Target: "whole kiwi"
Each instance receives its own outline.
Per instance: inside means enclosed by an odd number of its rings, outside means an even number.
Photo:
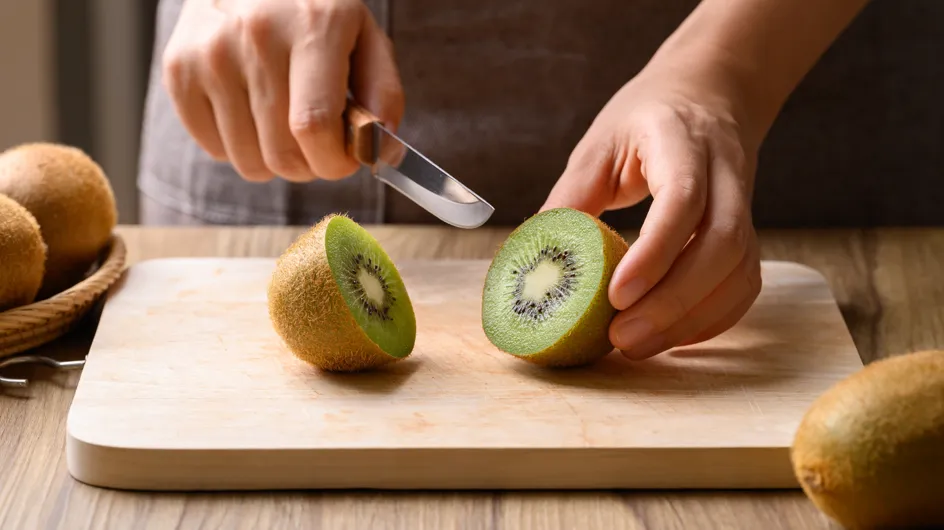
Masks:
[[[7,196],[0,194],[0,312],[33,302],[41,286],[46,256],[46,246],[41,236],[40,228],[34,217],[21,205]]]
[[[108,242],[117,220],[117,210],[112,188],[101,167],[80,149],[70,146],[51,143],[29,143],[12,147],[0,154],[0,193],[6,194],[27,209],[36,218],[48,249],[45,276],[38,297],[45,298],[64,290],[82,280]]]
[[[944,527],[944,351],[930,350],[900,355],[871,363],[822,394],[812,405],[799,425],[791,450],[794,471],[805,493],[820,510],[847,528]]]

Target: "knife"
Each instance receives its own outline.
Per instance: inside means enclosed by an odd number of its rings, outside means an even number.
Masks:
[[[347,132],[346,145],[349,153],[361,164],[368,167],[374,177],[392,187],[441,220],[455,227],[469,229],[479,227],[487,221],[495,210],[491,205],[383,126],[378,118],[360,105],[349,99],[344,115]]]

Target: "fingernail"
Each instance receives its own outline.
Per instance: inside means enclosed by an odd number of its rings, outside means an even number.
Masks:
[[[663,349],[665,338],[663,335],[659,334],[653,336],[634,347],[623,350],[621,350],[624,356],[633,360],[642,360],[652,356]]]
[[[624,310],[639,300],[644,294],[646,290],[646,281],[641,277],[637,277],[626,283],[623,287],[619,288],[615,294],[615,299],[613,302],[614,307],[619,310]]]
[[[648,319],[642,318],[637,318],[622,323],[618,325],[615,331],[615,346],[622,350],[627,350],[632,348],[639,343],[646,339],[653,329],[653,324]]]

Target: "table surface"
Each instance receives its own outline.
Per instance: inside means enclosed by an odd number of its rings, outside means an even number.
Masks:
[[[64,450],[65,420],[80,374],[25,366],[9,373],[32,378],[30,388],[0,395],[0,528],[193,528],[474,529],[535,528],[545,529],[714,528],[836,528],[798,491],[405,492],[282,492],[171,494],[132,493],[93,488],[74,481],[66,470]],[[881,230],[761,231],[762,259],[793,260],[819,269],[828,279],[864,362],[924,348],[944,348],[944,229],[885,229]],[[277,256],[303,228],[235,227],[158,228],[121,226],[118,230],[128,244],[128,264],[147,259],[177,256]],[[448,227],[368,227],[394,258],[489,258],[511,229],[454,230]],[[94,331],[94,319],[85,327],[34,352],[62,359],[79,359],[87,353]],[[630,241],[636,236],[632,231],[624,233]]]

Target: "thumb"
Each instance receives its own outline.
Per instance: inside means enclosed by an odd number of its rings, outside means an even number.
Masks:
[[[614,187],[619,179],[614,175],[613,150],[607,143],[591,142],[587,143],[581,142],[574,150],[563,173],[554,186],[540,211],[563,207],[573,208],[595,216],[601,215],[610,205],[614,198]]]
[[[365,7],[366,14],[363,29],[360,34],[351,61],[351,87],[355,99],[368,110],[380,119],[385,127],[395,132],[403,117],[405,104],[402,84],[394,55],[392,43]]]

